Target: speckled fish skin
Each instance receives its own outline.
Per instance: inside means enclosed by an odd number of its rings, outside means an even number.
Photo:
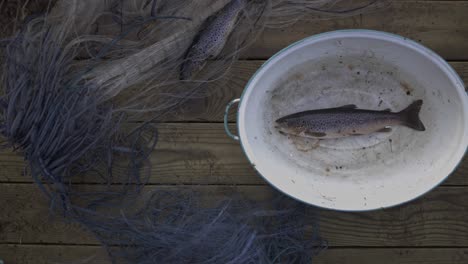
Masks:
[[[224,47],[229,37],[235,26],[237,20],[247,0],[233,0],[216,14],[208,20],[204,27],[195,39],[188,51],[184,62],[181,68],[180,77],[181,80],[187,80],[191,78],[193,74],[194,74],[202,69],[208,59],[213,58],[219,55]]]
[[[378,132],[389,132],[392,126],[401,125],[406,126],[418,131],[425,131],[425,127],[419,118],[419,114],[423,101],[418,99],[401,112],[392,112],[389,110],[378,111],[358,109],[353,105],[348,105],[343,107],[306,111],[286,116],[277,120],[276,119],[277,127],[281,133],[304,137],[323,139],[339,138],[354,135],[363,135]]]

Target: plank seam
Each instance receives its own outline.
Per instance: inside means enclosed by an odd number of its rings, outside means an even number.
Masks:
[[[329,246],[327,250],[340,249],[468,249],[468,246],[377,246],[373,247],[365,246]],[[72,247],[76,246],[83,247],[101,247],[101,244],[86,244],[64,243],[18,243],[4,242],[0,242],[0,246],[32,246],[30,247],[39,246],[55,246]]]

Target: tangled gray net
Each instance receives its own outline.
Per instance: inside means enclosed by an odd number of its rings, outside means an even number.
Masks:
[[[183,104],[193,99],[207,97],[228,79],[226,74],[245,48],[254,42],[264,29],[288,26],[300,19],[318,19],[369,12],[385,6],[386,1],[372,1],[350,6],[348,1],[324,0],[125,0],[61,0],[42,5],[42,13],[30,14],[26,11],[30,1],[19,1],[14,8],[11,1],[2,1],[2,10],[12,18],[16,7],[13,34],[0,42],[3,46],[0,107],[0,132],[4,139],[3,146],[23,153],[31,176],[50,200],[52,211],[62,213],[68,221],[81,223],[84,228],[94,233],[106,248],[114,262],[141,263],[310,263],[313,255],[325,246],[317,233],[315,217],[311,217],[311,209],[285,198],[268,202],[255,202],[245,198],[233,198],[212,207],[201,206],[196,195],[185,195],[178,193],[154,192],[144,208],[138,211],[126,210],[138,204],[140,190],[147,180],[150,170],[149,156],[157,144],[157,123],[181,112]],[[101,191],[89,192],[75,185],[84,175],[95,177],[103,183]],[[312,227],[311,236],[304,236],[307,227]]]

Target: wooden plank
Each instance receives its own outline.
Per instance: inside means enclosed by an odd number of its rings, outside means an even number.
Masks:
[[[392,2],[391,7],[367,14],[343,18],[318,19],[312,14],[305,16],[304,20],[286,28],[272,29],[267,29],[250,48],[246,50],[242,57],[252,59],[265,59],[271,57],[274,53],[296,41],[316,34],[334,30],[359,28],[377,30],[395,33],[422,43],[440,54],[446,59],[455,60],[464,60],[468,59],[467,45],[468,39],[467,29],[468,19],[466,15],[468,11],[468,1],[421,1],[401,0]],[[107,26],[101,28],[101,34],[108,34],[120,32],[120,26]]]
[[[193,121],[204,122],[222,122],[226,104],[233,99],[240,97],[248,81],[255,72],[265,61],[258,60],[256,61],[240,61],[233,64],[232,69],[226,76],[229,81],[227,82],[223,81],[221,86],[220,82],[216,82],[210,83],[210,96],[196,100],[192,100],[183,107],[183,111],[179,111],[177,116],[169,116],[166,121],[175,122]],[[450,62],[451,66],[456,70],[465,83],[468,83],[468,62]],[[235,121],[235,114],[233,110],[230,114],[230,121]]]
[[[465,88],[468,84],[468,63],[466,62],[449,62],[449,63],[462,79],[465,84]]]
[[[56,263],[79,264],[89,264],[94,263],[109,264],[111,263],[104,249],[98,246],[62,246],[52,245],[48,246],[38,245],[0,245],[0,260],[3,260],[5,264],[47,264]]]
[[[227,137],[222,124],[193,124],[164,124],[159,126],[160,140],[156,149],[151,157],[152,166],[149,184],[266,184],[262,177],[257,174],[246,158],[238,142]],[[0,157],[0,182],[32,182],[31,178],[24,174],[24,163],[20,155],[9,152],[1,152]],[[462,163],[443,185],[468,185],[468,157],[465,157]],[[83,183],[97,183],[101,182],[99,177],[89,175],[75,181]]]
[[[222,122],[225,108],[229,101],[240,97],[248,81],[255,72],[265,61],[261,60],[255,61],[241,61],[234,63],[231,71],[225,77],[230,81],[214,82],[209,84],[209,88],[211,92],[209,97],[193,100],[186,104],[183,111],[180,111],[177,116],[172,116],[168,117],[167,121],[198,121],[202,122],[206,121],[213,122]],[[468,84],[468,62],[450,62],[450,64],[466,84]],[[231,111],[230,116],[230,121],[235,122],[235,111]]]
[[[326,251],[316,259],[314,263],[321,264],[404,264],[460,264],[468,262],[468,249],[407,249],[331,249]]]
[[[406,248],[390,249],[356,248],[348,249],[332,248],[327,250],[314,259],[314,263],[319,264],[404,264],[466,264],[468,261],[468,249],[464,248],[431,249],[427,248]],[[8,264],[12,263],[17,264],[42,264],[59,263],[78,264],[97,263],[106,264],[110,263],[106,254],[102,248],[97,246],[70,246],[52,245],[48,246],[42,245],[0,245],[0,257]]]
[[[468,25],[468,1],[394,1],[389,9],[374,13],[342,19],[302,21],[288,28],[267,30],[249,50],[245,55],[248,58],[267,58],[288,45],[296,41],[315,34],[340,29],[352,29],[356,28],[378,30],[394,33],[410,38],[423,44],[440,54],[446,59],[453,60],[468,60],[468,29],[465,25]]]
[[[320,210],[320,227],[322,236],[328,240],[331,247],[468,247],[468,187],[441,187],[408,204],[393,208],[371,212],[359,213],[347,213],[324,210]],[[0,207],[3,211],[0,215],[0,243],[29,244],[45,243],[50,244],[80,244],[93,245],[98,244],[93,237],[82,230],[79,226],[67,224],[59,217],[49,217],[48,207],[43,195],[38,191],[37,187],[29,184],[0,184]],[[147,196],[153,190],[194,190],[201,194],[203,204],[212,203],[235,193],[241,193],[250,199],[261,200],[270,199],[278,193],[267,186],[195,186],[191,187],[173,186],[152,186],[145,189]],[[86,190],[94,191],[98,190],[99,186],[86,186]]]

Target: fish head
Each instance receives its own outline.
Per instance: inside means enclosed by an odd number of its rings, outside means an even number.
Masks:
[[[281,132],[286,134],[299,135],[303,134],[305,132],[306,128],[303,122],[295,118],[290,118],[284,117],[286,118],[281,118],[276,120],[275,123],[276,123],[275,128],[279,130]]]

